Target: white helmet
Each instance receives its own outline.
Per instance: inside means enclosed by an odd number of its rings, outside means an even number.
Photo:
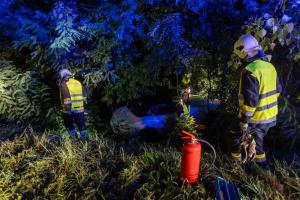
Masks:
[[[246,35],[243,35],[235,42],[234,47],[234,52],[239,58],[244,59],[248,59],[253,57],[257,54],[260,49],[261,51],[261,47],[256,39],[256,38],[249,34],[244,34]]]
[[[72,73],[67,69],[63,69],[59,71],[59,75],[60,79],[64,79],[67,75],[68,76],[72,77]]]

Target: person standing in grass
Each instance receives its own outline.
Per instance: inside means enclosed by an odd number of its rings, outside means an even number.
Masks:
[[[241,153],[240,151],[241,139],[244,132],[250,133],[253,136],[256,143],[256,154],[255,159],[256,163],[262,167],[267,167],[266,156],[263,146],[264,138],[270,128],[276,125],[276,119],[278,112],[278,97],[281,91],[281,87],[278,80],[276,69],[271,63],[267,61],[265,54],[263,52],[261,47],[256,39],[251,34],[242,35],[234,44],[234,52],[239,58],[242,64],[239,68],[241,74],[239,88],[239,108],[240,132],[232,137],[234,138],[233,149],[231,155],[234,160],[241,160]]]
[[[190,87],[186,87],[186,88],[182,90],[180,98],[180,101],[178,105],[177,106],[177,112],[178,116],[189,116],[190,114]]]
[[[71,136],[77,137],[77,132],[74,126],[74,121],[77,126],[80,132],[80,138],[88,138],[88,132],[85,124],[84,107],[85,92],[81,84],[78,80],[74,79],[72,74],[68,69],[63,69],[59,71],[60,84],[59,82],[60,92],[60,96],[62,107],[63,117],[64,123],[68,131]]]

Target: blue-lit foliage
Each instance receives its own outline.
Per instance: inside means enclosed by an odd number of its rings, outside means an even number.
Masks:
[[[198,12],[206,5],[204,4],[210,1],[208,0],[146,0],[145,2],[151,5],[166,4],[172,6],[180,6],[186,9],[190,10],[194,12]]]
[[[107,102],[111,103],[132,100],[140,97],[146,93],[151,95],[153,86],[159,86],[176,87],[175,75],[179,76],[185,71],[201,71],[193,79],[201,77],[207,79],[208,74],[217,75],[223,67],[221,63],[226,63],[232,47],[233,42],[241,32],[241,27],[250,16],[258,15],[266,11],[272,13],[280,1],[272,0],[267,3],[261,3],[261,1],[239,0],[147,0],[143,1],[131,0],[116,1],[104,0],[88,4],[73,0],[67,1],[35,1],[3,0],[0,6],[0,19],[1,37],[10,43],[4,43],[9,49],[11,43],[16,52],[21,52],[26,59],[24,68],[34,68],[43,76],[50,75],[54,76],[59,69],[66,67],[72,69],[76,74],[81,75],[88,87],[90,94],[97,88],[106,92],[98,94]],[[199,91],[201,87],[194,80],[194,89]]]

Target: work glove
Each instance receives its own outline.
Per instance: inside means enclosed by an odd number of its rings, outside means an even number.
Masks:
[[[248,131],[248,123],[246,123],[240,122],[240,129],[242,133],[244,133]]]

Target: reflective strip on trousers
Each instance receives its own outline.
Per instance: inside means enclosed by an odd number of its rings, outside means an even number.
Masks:
[[[255,161],[258,162],[265,162],[266,161],[266,157],[265,153],[261,154],[257,154],[255,157]]]
[[[241,153],[231,153],[231,156],[234,158],[241,158]]]

